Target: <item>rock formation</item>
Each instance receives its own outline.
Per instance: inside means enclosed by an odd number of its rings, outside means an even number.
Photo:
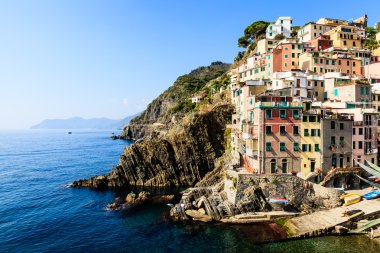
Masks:
[[[109,174],[76,181],[70,185],[74,187],[89,187],[99,189],[118,188],[132,185],[145,186],[192,186],[203,178],[206,174],[215,168],[215,159],[221,156],[224,152],[225,130],[226,126],[231,120],[233,108],[226,100],[227,92],[223,94],[214,92],[228,83],[229,78],[225,73],[229,65],[220,62],[216,62],[207,67],[201,67],[189,73],[178,78],[174,84],[162,94],[148,105],[147,109],[129,123],[119,138],[129,139],[136,141],[130,147],[126,147],[120,158],[119,164],[113,168]],[[201,106],[192,103],[190,97],[202,92],[207,98]]]

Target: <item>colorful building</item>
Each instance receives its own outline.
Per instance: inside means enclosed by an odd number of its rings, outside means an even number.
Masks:
[[[298,102],[293,102],[292,97],[259,96],[255,98],[253,112],[253,121],[250,125],[250,137],[245,152],[247,161],[254,170],[258,173],[270,174],[279,173],[284,173],[299,172],[301,163],[300,154],[300,130],[303,104]]]
[[[273,39],[277,36],[275,35],[281,34],[285,36],[286,37],[290,37],[292,32],[292,18],[290,17],[279,17],[275,23],[269,25],[266,30],[266,38],[269,39]]]
[[[321,133],[321,113],[320,109],[313,109],[309,110],[304,110],[301,125],[301,168],[302,176],[305,178],[313,172],[316,173],[322,171],[322,162],[321,158],[322,156]]]
[[[362,47],[361,40],[362,39],[358,36],[357,29],[355,26],[340,25],[340,26],[334,28],[329,31],[326,32],[325,35],[329,35],[331,40],[333,41],[333,46],[336,47],[343,48]]]

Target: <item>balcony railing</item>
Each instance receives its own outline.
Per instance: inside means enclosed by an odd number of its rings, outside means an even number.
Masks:
[[[297,108],[301,109],[303,108],[303,104],[298,102],[257,102],[256,104],[255,102],[255,107],[258,108]]]

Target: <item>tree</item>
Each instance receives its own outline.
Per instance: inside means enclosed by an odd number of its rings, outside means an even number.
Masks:
[[[252,24],[245,28],[244,32],[244,36],[240,37],[238,40],[238,46],[246,48],[247,47],[255,41],[256,41],[259,36],[263,34],[265,34],[266,30],[270,23],[265,21],[255,21],[257,22],[253,22]]]
[[[285,38],[286,37],[282,34],[278,34],[273,38],[276,40],[281,40]]]
[[[244,54],[243,50],[242,52],[241,50],[234,59],[235,63],[237,61],[239,61],[243,58]]]

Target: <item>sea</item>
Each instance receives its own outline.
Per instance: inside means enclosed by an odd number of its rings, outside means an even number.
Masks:
[[[117,191],[99,191],[88,189],[76,189],[64,187],[69,183],[75,180],[101,174],[107,173],[118,163],[119,157],[125,147],[131,145],[127,140],[111,140],[112,131],[72,131],[72,135],[62,130],[27,130],[23,131],[0,131],[0,252],[180,252],[240,252],[361,252],[380,252],[380,245],[366,236],[322,237],[310,239],[279,242],[263,242],[263,238],[271,238],[265,224],[238,226],[231,226],[219,224],[175,223],[168,218],[169,207],[164,204],[149,205],[129,212],[108,210],[107,205],[117,197],[124,197],[131,189],[125,189]]]

